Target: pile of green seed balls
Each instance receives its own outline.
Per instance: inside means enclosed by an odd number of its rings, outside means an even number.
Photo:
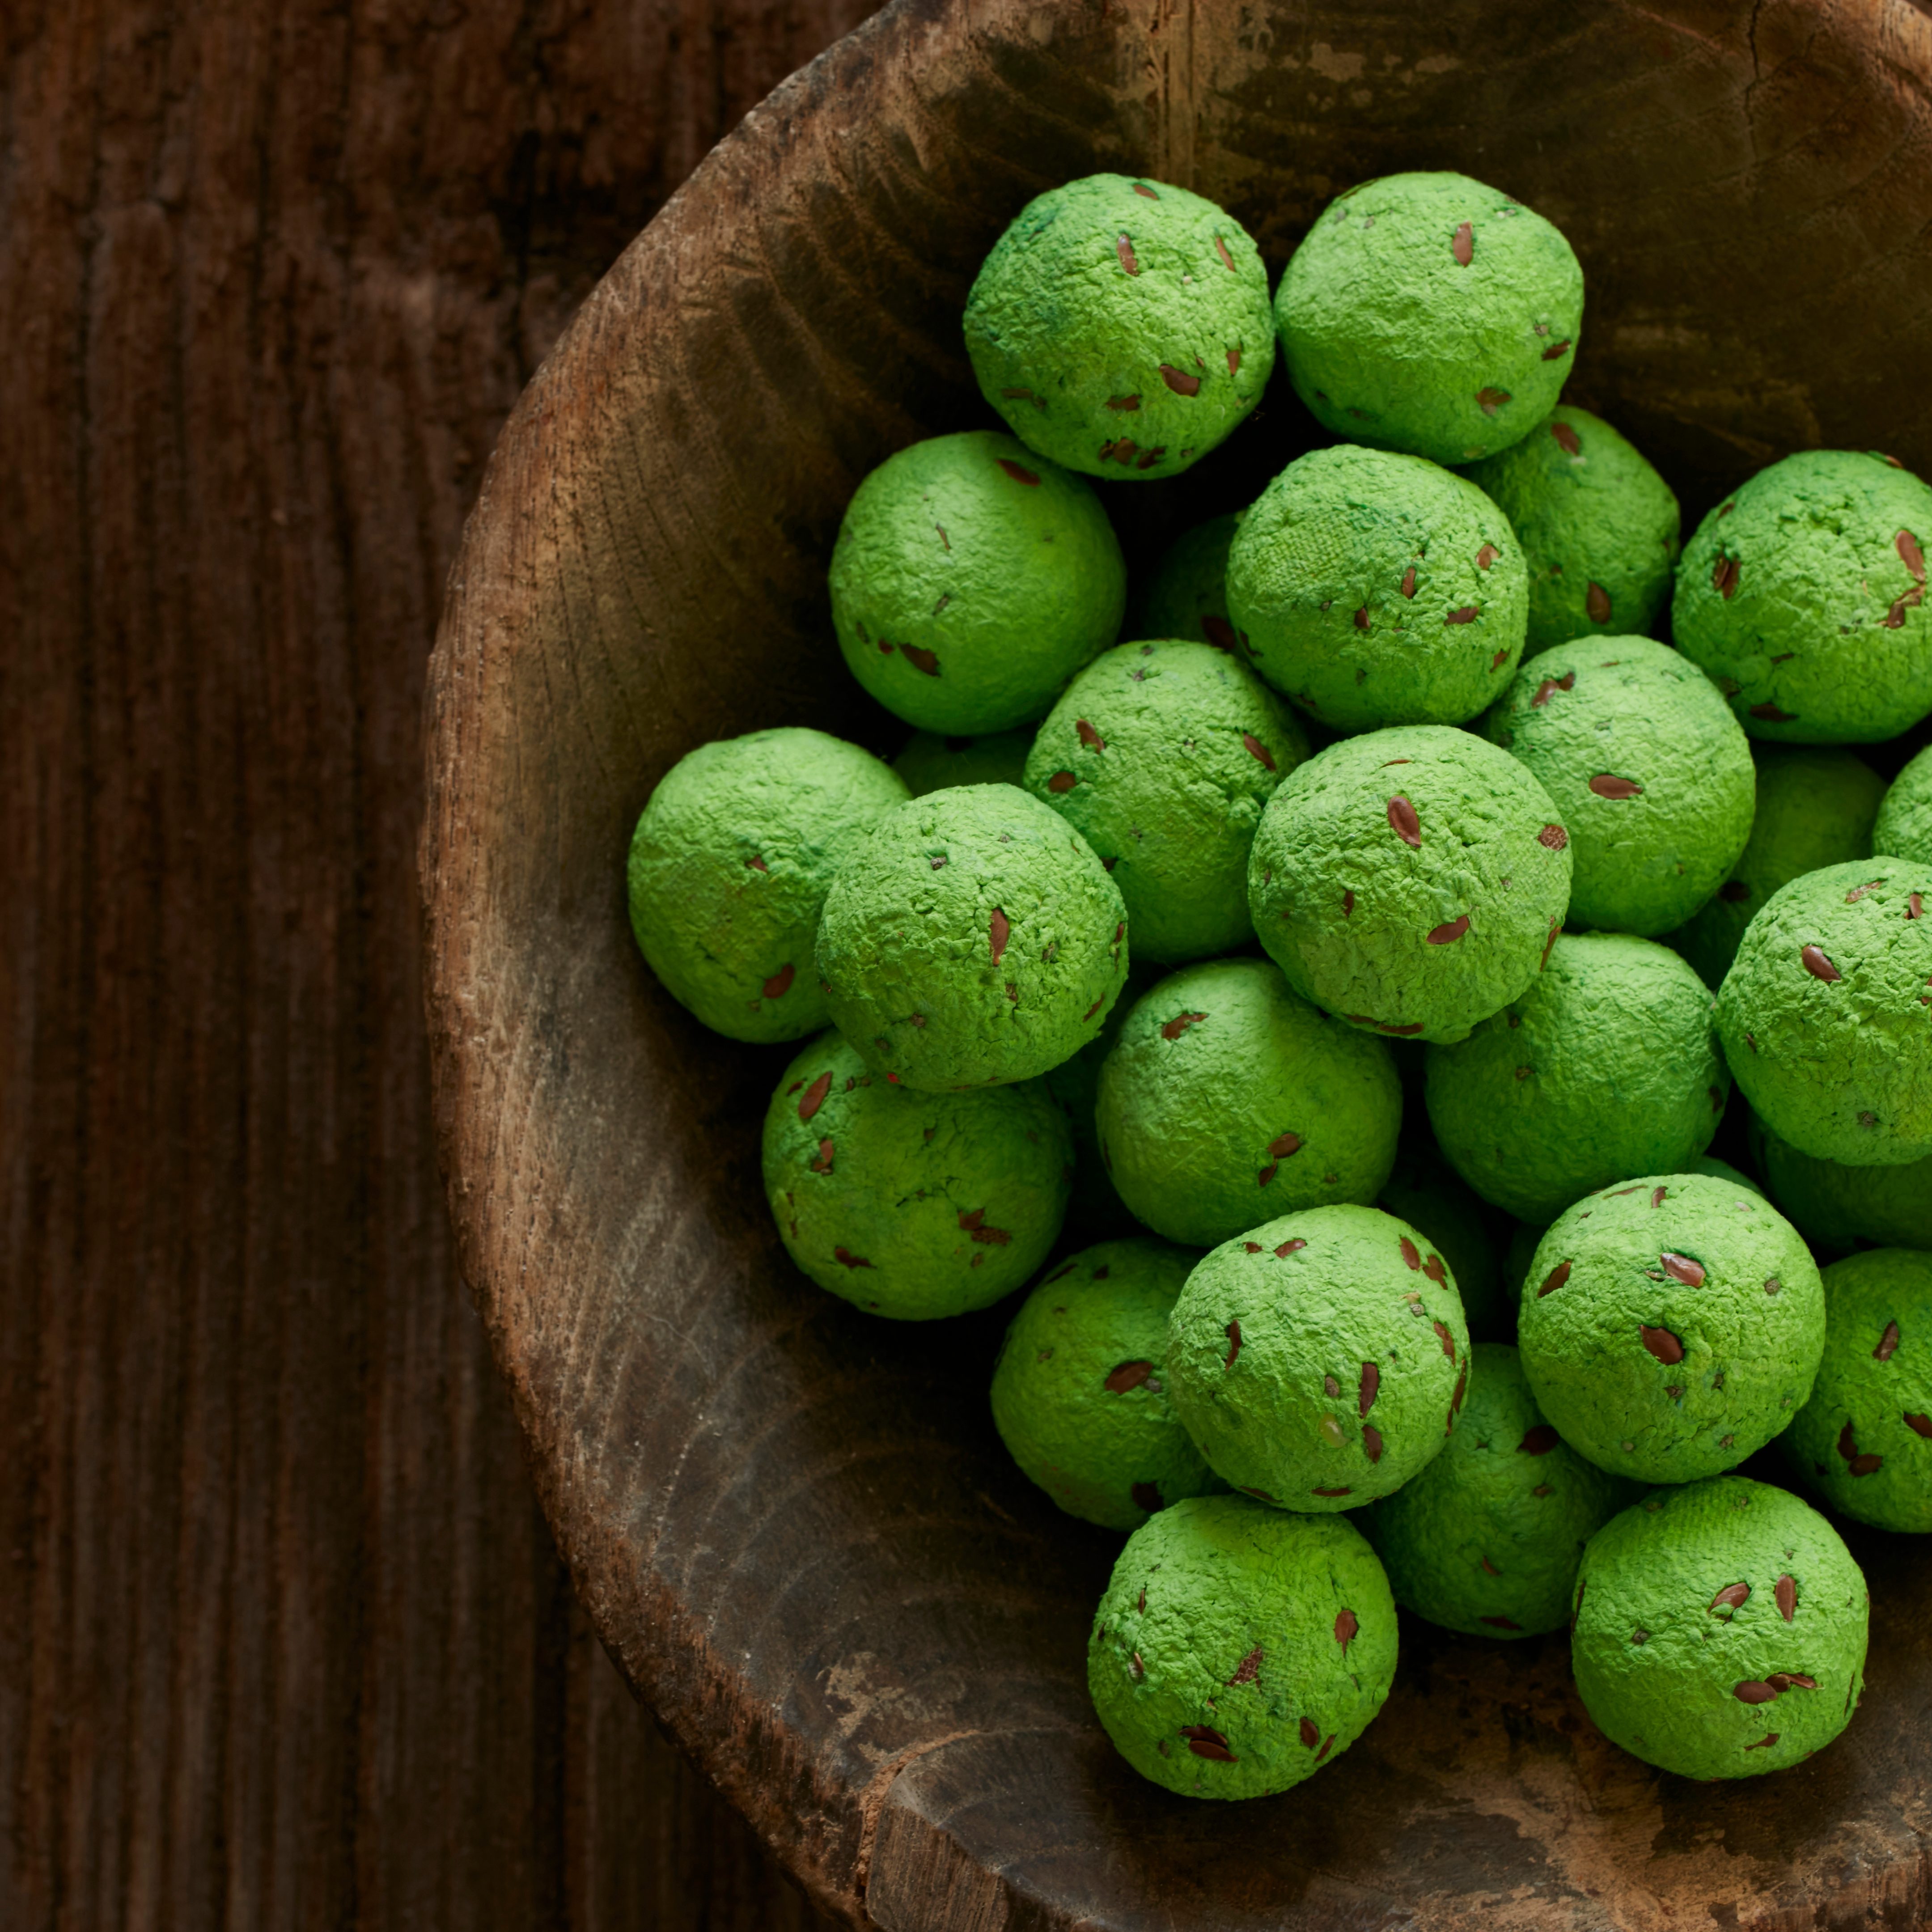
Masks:
[[[1831,1515],[1894,1532],[1932,1532],[1932,748],[1931,488],[1880,453],[1797,451],[1706,504],[1687,543],[1672,488],[1616,427],[1562,397],[1584,346],[1582,274],[1562,232],[1510,192],[1443,172],[1366,182],[1324,209],[1275,279],[1241,220],[1178,184],[1114,173],[1066,182],[1018,208],[974,282],[961,326],[986,413],[892,452],[849,482],[816,650],[859,742],[790,722],[700,746],[641,781],[627,877],[640,1006],[717,1065],[748,1136],[755,1094],[775,1238],[833,1321],[937,1322],[1005,1304],[989,1421],[1040,1501],[1124,1541],[1088,1649],[1094,1710],[1127,1762],[1172,1793],[1230,1799],[1281,1792],[1341,1760],[1389,1696],[1406,1612],[1472,1641],[1568,1643],[1581,1702],[1604,1736],[1663,1771],[1708,1779],[1774,1772],[1829,1744],[1856,1715],[1868,1642],[1865,1583]],[[1275,366],[1320,434],[1256,494],[1215,455],[1258,407]],[[1150,484],[1194,470],[1185,514],[1162,524]],[[744,1048],[721,1060],[674,1009]]]

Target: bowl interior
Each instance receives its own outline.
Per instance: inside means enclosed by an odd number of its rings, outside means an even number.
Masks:
[[[1852,1731],[1814,1765],[1740,1786],[1696,1786],[1651,1773],[1597,1736],[1569,1689],[1564,1642],[1469,1643],[1406,1622],[1403,1670],[1385,1714],[1344,1760],[1287,1798],[1224,1808],[1166,1798],[1115,1761],[1086,1704],[1084,1634],[1117,1541],[1062,1517],[1008,1466],[986,1417],[985,1384],[1006,1312],[922,1328],[869,1321],[803,1281],[769,1227],[758,1172],[758,1120],[787,1054],[710,1036],[654,984],[628,937],[622,866],[631,824],[658,778],[695,744],[776,723],[809,722],[890,752],[904,734],[851,686],[831,638],[822,575],[843,506],[868,468],[910,440],[989,420],[969,378],[958,319],[976,264],[1008,219],[1043,187],[1103,167],[1183,183],[1223,202],[1255,234],[1274,273],[1326,200],[1355,180],[1407,168],[1456,167],[1517,194],[1564,227],[1584,264],[1588,302],[1570,398],[1609,417],[1660,464],[1694,523],[1726,488],[1775,456],[1818,443],[1881,448],[1932,470],[1932,26],[1906,2],[1385,0],[1382,6],[900,0],[758,110],[616,264],[528,390],[496,452],[452,583],[434,675],[425,872],[440,1128],[466,1267],[517,1398],[548,1510],[597,1624],[633,1681],[827,1905],[890,1925],[1052,1924],[1647,1925],[1716,1899],[1762,1894],[1773,1924],[1932,1892],[1922,1844],[1932,1560],[1905,1539],[1858,1538],[1875,1595],[1870,1694]],[[1170,484],[1106,486],[1132,555],[1166,530],[1246,500],[1316,435],[1282,384],[1220,454]]]

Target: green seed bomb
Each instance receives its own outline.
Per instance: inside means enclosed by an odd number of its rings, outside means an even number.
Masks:
[[[969,785],[998,783],[1020,786],[1034,733],[1029,728],[976,736],[944,736],[924,731],[916,733],[892,762],[892,768],[904,780],[912,797],[922,797],[934,790]]]
[[[862,687],[894,714],[924,730],[952,735],[1002,733],[1042,717],[1067,678],[1116,638],[1125,602],[1126,569],[1116,536],[1092,488],[996,431],[973,431],[929,439],[897,452],[867,476],[846,510],[828,573],[833,621],[844,661]]]
[[[1876,852],[1922,862],[1932,862],[1932,746],[1927,747],[1906,764],[1885,794],[1873,830],[1871,849]]]
[[[1227,569],[1228,602],[1238,644],[1264,678],[1326,726],[1345,733],[1393,724],[1462,724],[1506,689],[1523,647],[1528,587],[1522,549],[1502,512],[1474,484],[1420,458],[1344,445],[1304,455],[1280,473],[1247,514],[1231,548]]]
[[[633,933],[647,964],[673,996],[706,1025],[733,1039],[764,1043],[794,1040],[823,1028],[829,1016],[812,962],[820,913],[838,866],[866,830],[907,797],[903,781],[862,748],[814,730],[786,727],[704,745],[682,758],[657,784],[637,823],[628,860],[628,901]]]
[[[1178,474],[1220,442],[1258,402],[1273,366],[1275,346],[1265,269],[1247,232],[1222,208],[1184,188],[1144,178],[1097,173],[1039,195],[1013,220],[986,259],[967,302],[964,340],[982,395],[1030,448],[1072,470],[1118,481],[1148,481]]]
[[[1484,458],[1527,436],[1553,408],[1574,362],[1583,310],[1583,278],[1570,245],[1552,224],[1508,196],[1459,173],[1412,172],[1383,177],[1353,187],[1327,207],[1291,259],[1275,297],[1275,316],[1292,383],[1301,400],[1332,434],[1353,442],[1410,452],[1446,465]]]
[[[787,1251],[813,1282],[869,1312],[896,1319],[927,1320],[983,1307],[1010,1293],[1035,1272],[1052,1246],[1064,1219],[1072,1180],[1072,1138],[1063,1114],[1038,1080],[960,1094],[910,1093],[877,1076],[846,1041],[827,1031],[792,1061],[776,1090],[764,1124],[763,1172],[767,1198]]]

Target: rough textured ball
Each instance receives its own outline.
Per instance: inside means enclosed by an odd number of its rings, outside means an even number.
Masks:
[[[1814,1246],[1844,1252],[1862,1244],[1932,1250],[1932,1156],[1906,1165],[1856,1168],[1802,1154],[1753,1119],[1750,1142],[1772,1199]]]
[[[1878,455],[1813,450],[1794,454],[1760,472],[1706,518],[1684,549],[1672,606],[1673,636],[1684,653],[1702,667],[1728,697],[1744,728],[1755,737],[1802,743],[1870,742],[1894,736],[1932,710],[1932,611],[1926,608],[1924,546],[1932,542],[1932,488]]]
[[[1282,1213],[1333,1202],[1371,1203],[1390,1177],[1402,1115],[1401,1085],[1387,1045],[1340,1024],[1292,992],[1278,969],[1265,959],[1237,958],[1202,963],[1172,974],[1134,1005],[1101,1070],[1094,1119],[1113,1184],[1136,1218],[1171,1240],[1205,1247]]]
[[[1309,755],[1306,739],[1288,707],[1238,661],[1204,644],[1168,640],[1126,644],[1105,654],[1072,680],[1040,728],[1025,764],[1025,787],[1077,828],[1108,867],[1128,908],[1136,954],[1170,963],[1226,952],[1253,939],[1246,893],[1247,858],[1264,807],[1284,776]]]
[[[1188,1499],[1154,1516],[1128,1539],[1097,1610],[1088,1649],[1088,1685],[1096,1713],[1118,1750],[1142,1775],[1177,1793],[1202,1798],[1240,1798],[1286,1791],[1345,1752],[1380,1710],[1392,1683],[1399,1642],[1396,1613],[1381,1564],[1358,1530],[1340,1520],[1286,1514],[1232,1496]]]
[[[1397,173],[1357,185],[1329,204],[1291,259],[1275,296],[1275,317],[1291,381],[1298,397],[1334,434],[1454,464],[1486,457],[1526,436],[1555,406],[1574,361],[1584,305],[1582,274],[1568,241],[1548,221],[1502,192],[1458,173]]]
[[[1143,638],[1180,638],[1206,643],[1232,652],[1238,645],[1228,609],[1226,572],[1229,550],[1245,511],[1214,518],[1184,532],[1162,555],[1137,600],[1131,605],[1130,635]]]
[[[1755,1192],[1706,1175],[1682,1173],[1636,1178],[1580,1201],[1546,1231],[1523,1283],[1517,1334],[1524,1367],[1544,1414],[1584,1456],[1612,1472],[1648,1482],[1686,1483],[1733,1468],[1779,1433],[1808,1396],[1822,1349],[1826,1312],[1817,1268],[1796,1230]]]
[[[1064,1116],[1039,1081],[958,1094],[913,1094],[878,1078],[847,1042],[830,1030],[801,1052],[783,1075],[766,1114],[763,1139],[764,1185],[784,1244],[800,1268],[818,1284],[869,1312],[899,1319],[929,1319],[984,1307],[1020,1286],[1044,1260],[1061,1227],[1072,1180],[1072,1138]]]
[[[1932,1156],[1932,862],[1876,858],[1826,868],[1793,880],[1775,893],[1748,927],[1719,994],[1718,1021],[1726,1055],[1741,1089],[1768,1129],[1804,1153],[1852,1166],[1906,1165]]]
[[[1166,1391],[1165,1361],[1169,1314],[1197,1254],[1145,1238],[1102,1243],[1060,1262],[1029,1295],[1008,1330],[992,1382],[993,1420],[1019,1468],[1068,1513],[1110,1528],[1131,1531],[1167,1504],[1223,1488],[1181,1426]]]
[[[1848,1724],[1862,1691],[1869,1600],[1863,1574],[1829,1522],[1795,1496],[1739,1476],[1724,1476],[1654,1494],[1621,1513],[1592,1539],[1580,1568],[1570,1652],[1579,1691],[1593,1720],[1614,1742],[1648,1762],[1684,1777],[1705,1780],[1751,1776],[1794,1766],[1833,1740]]]
[[[1683,1172],[1712,1140],[1731,1084],[1716,1036],[1714,997],[1682,958],[1654,942],[1621,934],[1563,935],[1556,941],[1544,972],[1502,1012],[1480,1023],[1466,1041],[1429,1048],[1426,1105],[1438,1142],[1450,1162],[1480,1196],[1527,1222],[1547,1224],[1582,1196],[1637,1173]]]
[[[1680,952],[1710,987],[1720,986],[1750,920],[1780,887],[1807,872],[1871,855],[1874,850],[1874,821],[1884,793],[1884,781],[1852,752],[1839,747],[1783,746],[1760,743],[1753,747],[1756,774],[1755,809],[1749,839],[1724,884],[1666,943]]]
[[[1358,1508],[1399,1489],[1439,1452],[1456,1426],[1470,1379],[1469,1346],[1460,1295],[1441,1256],[1415,1229],[1376,1208],[1336,1205],[1281,1216],[1212,1250],[1192,1273],[1174,1311],[1168,1357],[1168,1385],[1183,1423],[1218,1474],[1243,1492],[1287,1509],[1316,1513]]]
[[[1900,772],[1885,794],[1873,828],[1871,850],[1923,862],[1932,861],[1932,746],[1918,752]]]
[[[1405,1133],[1398,1144],[1395,1166],[1375,1204],[1415,1229],[1444,1259],[1458,1288],[1469,1334],[1476,1340],[1497,1340],[1513,1328],[1513,1297],[1505,1303],[1499,1258],[1480,1202],[1443,1160],[1427,1132]]]
[[[1870,1250],[1834,1262],[1822,1270],[1828,1318],[1826,1351],[1811,1395],[1780,1442],[1786,1459],[1802,1482],[1819,1491],[1834,1508],[1860,1521],[1894,1532],[1932,1532],[1932,1253],[1895,1248]]]
[[[902,779],[862,748],[813,730],[785,728],[706,744],[686,755],[658,782],[637,823],[628,859],[628,898],[632,930],[647,964],[675,998],[707,1026],[734,1039],[764,1043],[796,1039],[825,1025],[829,1014],[812,962],[821,910],[838,866],[865,832],[908,796]]]
[[[919,798],[935,790],[968,785],[998,783],[1020,786],[1034,732],[1028,728],[976,736],[945,736],[924,731],[916,733],[893,760],[892,767],[904,781],[912,796]]]
[[[1400,1490],[1361,1512],[1355,1520],[1382,1559],[1396,1601],[1432,1622],[1468,1634],[1509,1639],[1560,1629],[1569,1617],[1577,1567],[1588,1538],[1633,1498],[1632,1486],[1594,1466],[1567,1445],[1538,1409],[1513,1346],[1476,1343],[1468,1402],[1444,1450]]]
[[[1522,548],[1504,514],[1474,484],[1420,458],[1343,444],[1309,454],[1287,466],[1250,508],[1231,548],[1227,569],[1228,604],[1238,639],[1262,675],[1324,724],[1343,732],[1396,724],[1459,724],[1478,714],[1505,688],[1523,648],[1528,582]]]
[[[1508,518],[1528,565],[1529,602],[1526,658],[1571,638],[1595,634],[1648,634],[1669,604],[1680,544],[1680,511],[1676,495],[1649,462],[1611,425],[1586,410],[1564,404],[1508,449],[1469,466],[1463,473],[1490,497]]]
[[[964,316],[966,344],[982,395],[1031,448],[1072,469],[1118,480],[1151,480],[1179,473],[1220,442],[1259,401],[1274,364],[1275,347],[1265,268],[1248,232],[1221,208],[1183,188],[1143,178],[1099,173],[1036,196],[1006,229],[980,268]]]
[[[1000,733],[1042,716],[1066,680],[1117,637],[1125,602],[1126,567],[1112,527],[1092,488],[997,431],[971,431],[931,439],[897,452],[866,476],[844,513],[829,571],[832,612],[842,652],[861,686],[906,722],[940,734]]]
[[[1472,734],[1442,728],[1406,727],[1365,734],[1327,747],[1289,775],[1265,810],[1249,861],[1250,907],[1258,937],[1296,991],[1351,1024],[1396,1037],[1454,1042],[1520,994],[1537,976],[1565,916],[1571,883],[1570,838],[1546,792],[1524,765]]]
[[[815,959],[831,1017],[874,1072],[915,1088],[937,1089],[1030,1078],[1060,1064],[1094,1036],[1125,980],[1126,911],[1098,857],[1059,816],[1018,788],[997,784],[947,789],[901,806],[855,844],[826,899]]]
[[[1545,651],[1524,668],[1484,722],[1486,736],[1532,771],[1552,798],[1569,836],[1574,863],[1569,908],[1571,923],[1652,937],[1674,928],[1715,892],[1743,852],[1752,827],[1756,774],[1748,741],[1714,686],[1677,651],[1649,639],[1627,636],[1575,640]]]

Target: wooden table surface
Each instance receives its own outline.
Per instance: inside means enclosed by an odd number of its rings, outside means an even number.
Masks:
[[[857,0],[12,0],[0,13],[0,1137],[7,1270],[0,1322],[0,1917],[7,1928],[803,1927],[810,1916],[753,1840],[634,1706],[570,1598],[451,1254],[430,1142],[415,869],[423,670],[454,542],[498,425],[577,302],[710,145],[776,81],[872,9]]]

